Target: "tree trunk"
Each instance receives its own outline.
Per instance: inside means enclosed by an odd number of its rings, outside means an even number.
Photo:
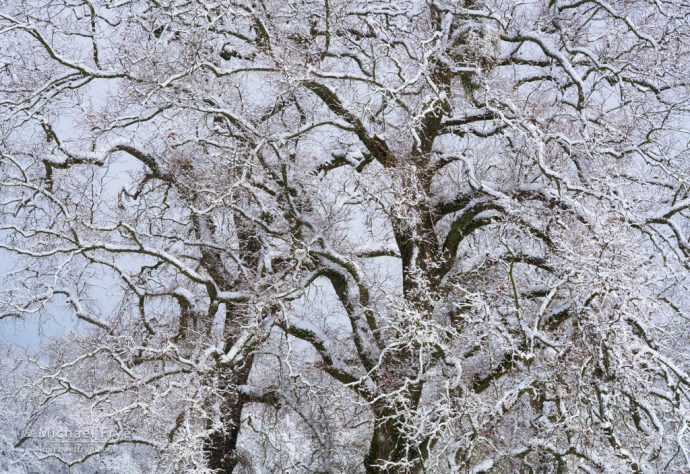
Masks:
[[[377,420],[371,440],[369,450],[365,458],[365,469],[368,474],[393,473],[399,473],[414,474],[422,471],[426,457],[428,439],[412,449],[408,448],[414,444],[409,440],[405,440],[393,419],[383,421]],[[401,463],[409,467],[402,468]],[[392,468],[387,468],[388,464]]]
[[[231,474],[238,463],[237,444],[241,426],[241,414],[247,399],[237,391],[236,386],[246,384],[251,368],[251,363],[247,363],[239,372],[235,371],[220,375],[219,388],[220,392],[224,395],[221,403],[220,412],[221,427],[212,433],[207,440],[206,449],[209,468],[220,474]]]

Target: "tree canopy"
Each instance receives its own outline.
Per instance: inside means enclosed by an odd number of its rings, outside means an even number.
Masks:
[[[690,467],[689,411],[690,129],[690,4],[685,0],[484,0],[221,0],[6,0],[0,3],[0,251],[10,263],[0,290],[0,319],[44,320],[58,314],[81,321],[78,330],[44,343],[37,357],[10,350],[4,355],[1,411],[9,430],[0,441],[6,470],[70,469],[74,472],[468,472],[679,472]],[[77,450],[49,433],[88,434]]]

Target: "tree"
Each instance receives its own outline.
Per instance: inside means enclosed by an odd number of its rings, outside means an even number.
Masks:
[[[33,364],[30,419],[13,449],[52,464],[106,470],[124,456],[159,472],[548,472],[666,472],[690,467],[688,309],[690,206],[688,140],[690,4],[683,0],[506,2],[405,0],[395,2],[323,0],[81,2],[9,0],[0,9],[0,194],[2,202],[2,250],[14,255],[2,296],[1,318],[44,318],[60,309],[82,322],[81,330],[54,344]],[[77,454],[42,447],[36,430],[68,421],[71,426],[96,427],[106,433]]]

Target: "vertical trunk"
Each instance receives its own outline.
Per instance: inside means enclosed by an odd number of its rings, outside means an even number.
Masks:
[[[427,454],[428,439],[415,446],[411,441],[404,438],[397,426],[397,422],[391,419],[377,420],[371,440],[369,450],[365,458],[365,469],[368,474],[397,473],[414,474],[422,471]],[[403,469],[403,465],[408,466]]]
[[[206,447],[209,468],[220,474],[231,474],[238,463],[237,444],[241,428],[241,419],[242,411],[246,402],[246,397],[237,392],[237,387],[247,383],[253,363],[253,356],[251,352],[246,355],[242,365],[223,369],[219,376],[218,383],[218,389],[221,397],[220,414],[220,428],[214,431],[207,440]],[[256,272],[260,260],[261,242],[252,228],[246,222],[237,218],[237,231],[241,257],[246,269],[250,272]],[[235,342],[240,328],[248,323],[249,315],[243,306],[228,306],[227,311],[224,331],[226,340],[224,351],[229,351]],[[232,286],[227,278],[220,274],[216,277],[212,275],[217,282],[222,282],[223,290],[228,289]],[[223,263],[219,259],[217,265],[207,265],[218,273],[218,268],[224,269]]]
[[[208,461],[208,467],[219,474],[231,474],[238,463],[237,446],[241,425],[241,417],[243,408],[246,401],[244,396],[237,392],[236,386],[246,384],[251,368],[251,356],[250,359],[240,371],[229,371],[219,377],[219,389],[223,396],[220,408],[220,415],[221,427],[210,435],[206,442],[206,449]]]
[[[393,422],[389,420],[385,421],[375,420],[376,424],[372,436],[369,450],[365,459],[365,466],[367,474],[376,474],[388,471],[384,468],[386,462],[397,462],[398,460],[395,451],[400,440]]]
[[[405,411],[417,409],[421,397],[422,383],[412,384],[406,396],[407,402],[398,407],[384,406],[374,406],[375,422],[369,449],[364,461],[366,472],[370,474],[387,473],[402,473],[411,474],[421,472],[428,454],[428,445],[430,440],[426,439],[421,441],[408,438],[402,429],[406,422]]]

